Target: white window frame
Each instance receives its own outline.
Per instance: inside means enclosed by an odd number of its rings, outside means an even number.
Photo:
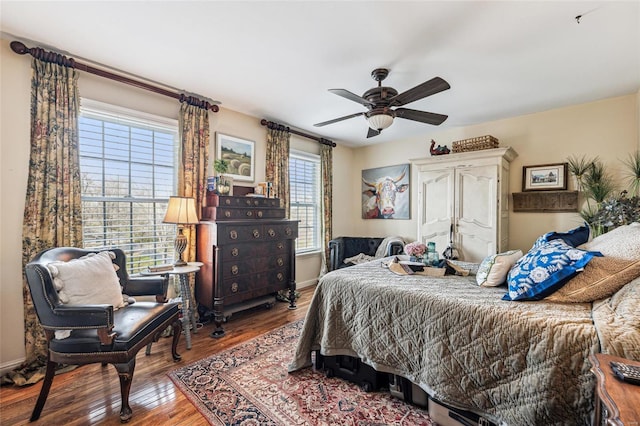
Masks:
[[[82,185],[83,193],[81,197],[84,209],[88,203],[97,204],[106,218],[108,204],[121,203],[125,209],[129,209],[129,226],[130,231],[114,238],[91,238],[87,235],[93,231],[94,235],[101,232],[105,236],[114,234],[107,231],[109,228],[105,221],[97,227],[103,230],[83,226],[85,248],[98,249],[117,247],[123,249],[127,256],[127,268],[129,273],[137,273],[148,266],[163,263],[171,263],[174,256],[173,242],[177,231],[175,225],[162,223],[169,196],[175,194],[178,168],[177,157],[179,132],[177,120],[159,116],[88,99],[81,98],[80,120],[86,117],[112,123],[120,123],[135,129],[152,129],[157,131],[170,133],[173,137],[173,143],[171,182],[162,189],[155,180],[155,168],[161,166],[154,159],[139,161],[142,166],[153,170],[149,185],[151,196],[139,195],[144,186],[134,185],[136,177],[132,175],[130,157],[136,146],[130,145],[128,151],[123,149],[123,155],[128,156],[124,160],[111,157],[111,161],[129,165],[128,176],[128,193],[124,196],[109,196],[105,183],[110,170],[106,167],[107,157],[104,150],[100,155],[83,150],[82,123],[79,132],[80,172],[83,180],[83,161],[102,162],[102,175],[100,195],[88,195],[84,193],[85,185]],[[140,218],[130,214],[135,210],[142,211],[141,206],[146,206],[150,215],[147,221],[141,220],[152,229],[141,231]],[[91,213],[83,212],[83,220],[90,220],[84,215]],[[142,235],[135,232],[142,233],[147,241],[140,241]],[[103,150],[106,143],[103,135]],[[86,165],[85,173],[90,166]]]
[[[312,207],[315,214],[313,220],[315,223],[310,227],[305,225],[304,220],[300,221],[298,226],[299,230],[296,242],[296,255],[320,252],[322,247],[322,239],[321,235],[322,229],[322,221],[321,217],[322,207],[321,169],[320,156],[318,155],[290,148],[290,198],[289,202],[290,206],[290,217],[295,220],[300,218],[293,215],[293,209],[297,206]],[[315,189],[316,193],[313,202],[300,202],[296,200],[295,187],[296,183],[293,179],[293,173],[291,173],[291,160],[294,159],[314,163],[316,172],[315,181]],[[312,232],[313,246],[309,247],[300,248],[299,244],[305,239],[300,237],[305,234],[309,228]]]

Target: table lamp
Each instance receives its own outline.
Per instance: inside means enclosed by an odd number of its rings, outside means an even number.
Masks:
[[[183,225],[194,224],[200,223],[199,222],[196,211],[195,202],[193,198],[187,197],[173,196],[169,198],[167,210],[164,218],[163,223],[172,223],[178,225],[178,234],[176,237],[174,245],[176,251],[178,255],[174,266],[185,266],[187,263],[182,259],[182,255],[188,243],[187,238],[183,233]]]

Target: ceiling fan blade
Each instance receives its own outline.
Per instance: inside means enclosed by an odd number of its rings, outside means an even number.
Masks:
[[[344,89],[329,89],[330,92],[363,105],[366,107],[373,107],[374,105],[373,103],[364,98]]]
[[[446,81],[439,77],[434,77],[434,78],[397,95],[389,99],[390,105],[395,106],[401,106],[446,90],[450,88],[450,86]]]
[[[404,108],[399,108],[394,110],[396,117],[402,118],[425,123],[435,125],[439,125],[443,123],[448,117],[447,115],[433,113]]]
[[[315,124],[313,125],[316,127],[320,127],[338,122],[365,114],[365,112],[359,112],[361,113],[357,113],[341,117],[323,122]]]
[[[367,138],[370,138],[379,135],[381,132],[377,130],[370,128],[368,129]]]

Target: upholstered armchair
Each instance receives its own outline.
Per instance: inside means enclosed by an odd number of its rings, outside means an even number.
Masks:
[[[330,240],[329,244],[330,250],[330,261],[329,270],[331,271],[349,266],[353,266],[353,263],[344,263],[345,259],[362,254],[369,256],[376,256],[377,253],[383,256],[390,256],[402,253],[404,249],[404,243],[398,238],[388,239],[388,244],[379,252],[379,247],[386,238],[364,237],[347,237],[343,236]]]
[[[167,277],[129,277],[126,270],[125,256],[123,250],[96,251],[65,247],[46,250],[38,254],[26,267],[26,277],[37,316],[45,332],[48,344],[48,358],[44,381],[30,421],[38,420],[46,401],[54,376],[56,363],[78,365],[94,363],[113,364],[119,375],[122,401],[120,416],[122,422],[129,421],[133,414],[128,401],[134,371],[137,352],[147,345],[147,356],[151,345],[169,325],[173,326],[172,356],[174,361],[179,361],[177,346],[182,329],[177,303],[164,303],[167,287]],[[162,302],[139,301],[128,304],[123,303],[122,292],[130,296],[153,295]],[[95,291],[98,303],[80,303],[86,295],[83,290]],[[74,293],[74,289],[83,286],[82,291]]]

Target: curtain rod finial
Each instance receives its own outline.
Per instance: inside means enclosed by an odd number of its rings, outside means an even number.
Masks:
[[[22,55],[27,54],[29,50],[26,46],[26,45],[21,42],[17,41],[12,41],[10,44],[11,49],[16,53]]]

